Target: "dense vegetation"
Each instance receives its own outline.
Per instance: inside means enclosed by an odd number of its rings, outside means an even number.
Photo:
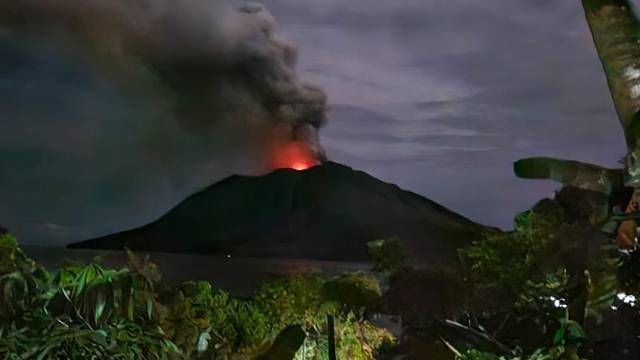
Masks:
[[[487,233],[485,238],[459,250],[459,268],[445,272],[414,262],[403,251],[397,240],[372,243],[376,270],[387,275],[389,289],[385,297],[389,312],[401,314],[405,329],[397,352],[412,358],[475,360],[632,359],[640,357],[640,313],[636,307],[636,299],[640,294],[640,253],[636,250],[619,251],[609,235],[602,234],[590,208],[576,209],[575,203],[565,207],[553,200],[545,199],[531,210],[516,217],[514,231]],[[574,189],[582,206],[588,194]]]
[[[315,276],[300,276],[265,284],[247,299],[235,298],[205,282],[188,282],[172,288],[164,288],[154,265],[147,260],[140,260],[130,253],[128,267],[120,269],[106,269],[96,264],[83,265],[69,264],[54,272],[47,271],[25,256],[12,236],[5,234],[0,236],[0,358],[9,359],[237,359],[285,359],[292,356],[301,359],[327,359],[327,338],[326,315],[331,314],[335,319],[335,333],[338,357],[342,359],[371,359],[383,344],[393,340],[390,334],[368,322],[365,317],[366,311],[380,301],[380,288],[375,278],[362,274],[349,274],[331,279]]]

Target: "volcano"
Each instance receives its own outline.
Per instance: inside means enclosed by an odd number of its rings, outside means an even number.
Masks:
[[[301,171],[290,169],[279,169],[262,176],[231,176],[189,197],[156,221],[139,228],[76,243],[70,244],[68,248],[113,249],[128,248],[132,250],[259,257],[297,258],[359,261],[367,258],[367,242],[381,238],[398,237],[413,255],[424,260],[449,263],[456,258],[456,249],[480,238],[485,231],[496,231],[471,221],[418,194],[404,190],[393,184],[383,182],[368,174],[334,162],[327,162]]]

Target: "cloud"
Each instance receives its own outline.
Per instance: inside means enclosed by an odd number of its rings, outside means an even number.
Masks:
[[[276,16],[282,19],[282,30],[301,45],[301,73],[327,89],[331,99],[331,120],[321,134],[329,156],[426,195],[478,221],[508,227],[514,214],[532,205],[539,198],[550,194],[555,184],[515,179],[511,169],[512,162],[521,157],[540,155],[565,157],[614,167],[625,151],[624,138],[615,115],[601,66],[595,52],[579,1],[432,0],[381,2],[364,1],[265,0]]]

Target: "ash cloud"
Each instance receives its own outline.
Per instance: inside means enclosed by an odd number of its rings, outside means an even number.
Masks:
[[[105,71],[111,73],[113,78],[123,83],[130,80],[128,72],[139,70],[138,65],[147,70],[175,95],[173,109],[184,128],[199,131],[209,128],[212,123],[227,126],[240,123],[262,125],[269,122],[290,124],[294,138],[298,128],[317,129],[325,122],[326,97],[322,90],[299,80],[295,71],[297,56],[296,47],[276,33],[276,22],[268,11],[259,4],[248,4],[235,8],[225,1],[215,0],[115,0],[65,0],[53,2],[45,0],[21,0],[5,3],[1,21],[8,26],[40,36],[47,34],[82,48]],[[320,154],[320,145],[315,142],[311,146]]]
[[[323,90],[300,81],[295,70],[297,55],[295,47],[277,33],[276,23],[268,11],[259,5],[232,6],[228,1],[181,0],[5,0],[0,3],[0,173],[0,224],[8,226],[27,243],[64,243],[104,234],[139,225],[153,219],[194,191],[232,173],[256,173],[264,170],[274,132],[281,136],[284,128],[291,140],[307,142],[318,159],[324,157],[317,133],[325,121],[326,98]],[[43,223],[60,225],[55,232]]]

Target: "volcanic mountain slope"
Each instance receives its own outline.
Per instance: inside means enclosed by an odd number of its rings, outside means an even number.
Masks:
[[[367,242],[396,235],[413,254],[423,259],[448,261],[455,257],[455,249],[477,239],[488,229],[452,212],[432,201],[394,185],[383,182],[367,174],[333,162],[327,162],[303,171],[280,169],[259,177],[234,175],[191,196],[154,222],[139,228],[103,237],[72,244],[69,248],[120,249],[127,247],[134,250],[245,256],[345,260],[361,260],[367,257]]]

